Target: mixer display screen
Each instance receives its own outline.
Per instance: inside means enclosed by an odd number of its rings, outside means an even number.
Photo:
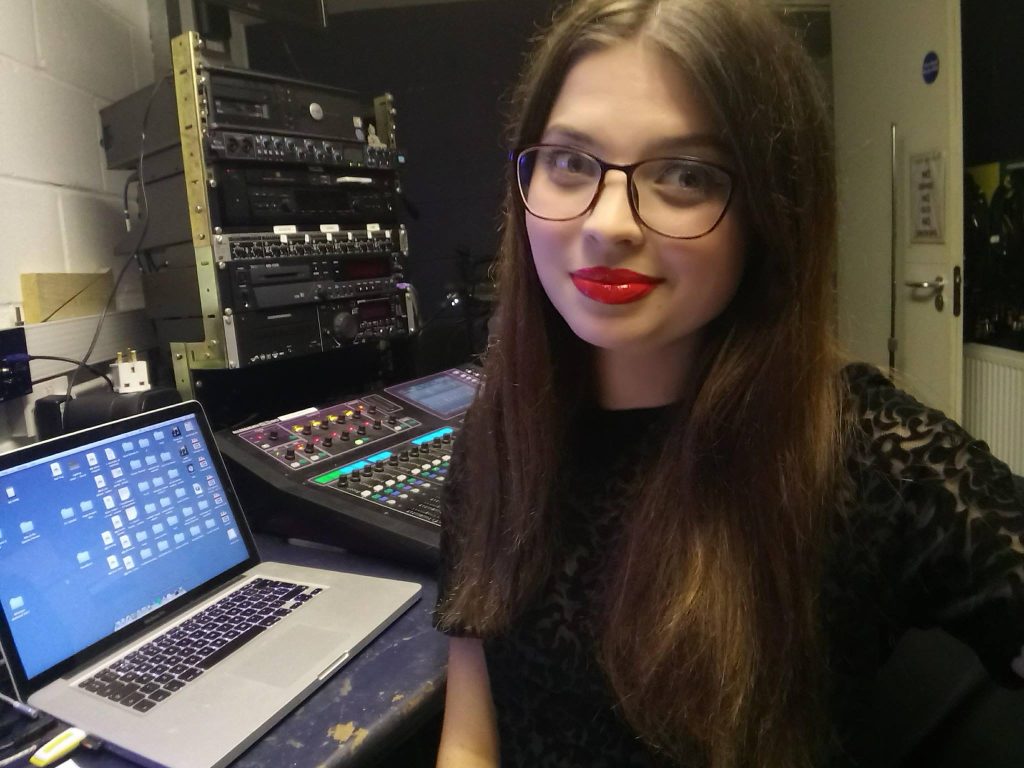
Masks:
[[[389,388],[387,392],[427,411],[443,419],[447,419],[464,412],[468,409],[477,391],[478,381],[466,374],[456,371],[447,371],[418,380]]]

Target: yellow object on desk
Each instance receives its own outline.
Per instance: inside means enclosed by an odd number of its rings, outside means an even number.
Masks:
[[[49,765],[65,756],[78,747],[87,736],[86,732],[81,729],[72,727],[63,731],[37,750],[29,760],[31,765],[40,767]]]

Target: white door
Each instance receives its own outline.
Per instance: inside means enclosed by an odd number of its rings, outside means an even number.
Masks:
[[[831,0],[832,55],[839,192],[839,249],[838,280],[840,338],[853,357],[888,371],[891,302],[892,200],[895,189],[895,382],[921,400],[958,420],[961,416],[962,360],[962,313],[957,292],[963,259],[963,168],[960,0]],[[940,304],[935,303],[937,277],[943,285]],[[895,164],[892,159],[892,124],[896,125]]]

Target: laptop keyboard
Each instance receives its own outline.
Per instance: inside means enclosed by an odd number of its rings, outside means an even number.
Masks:
[[[322,591],[318,588],[259,577],[80,683],[80,688],[141,712],[147,712],[211,668]]]

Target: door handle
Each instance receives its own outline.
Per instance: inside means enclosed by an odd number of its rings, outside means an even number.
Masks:
[[[944,308],[943,290],[945,287],[945,282],[943,276],[937,276],[934,280],[928,281],[905,281],[905,285],[915,290],[930,290],[934,296],[934,303],[937,311],[942,312]]]
[[[933,281],[906,281],[905,286],[917,289],[930,289],[940,293],[945,288],[945,282],[943,276],[937,276]]]

